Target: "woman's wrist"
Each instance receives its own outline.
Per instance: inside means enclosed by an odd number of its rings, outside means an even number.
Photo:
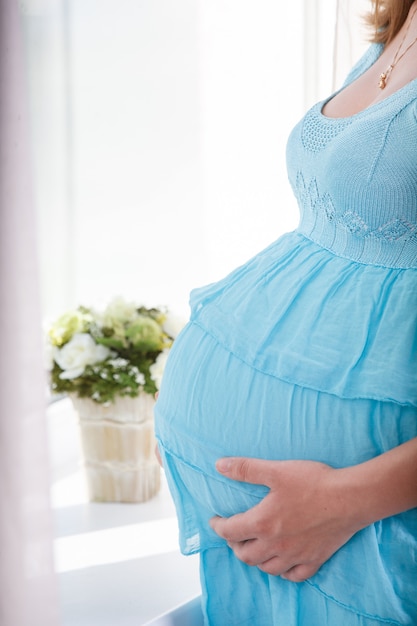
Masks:
[[[348,517],[353,527],[359,530],[381,519],[404,512],[417,506],[417,437],[379,456],[358,465],[336,470],[338,474],[337,481],[339,486],[342,510]]]

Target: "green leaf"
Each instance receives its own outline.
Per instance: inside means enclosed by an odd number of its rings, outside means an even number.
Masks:
[[[98,337],[96,338],[95,339],[96,343],[103,345],[107,347],[117,349],[115,350],[120,350],[124,348],[125,347],[122,341],[121,340],[109,337]]]

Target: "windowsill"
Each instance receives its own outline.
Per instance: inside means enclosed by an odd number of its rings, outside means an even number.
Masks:
[[[52,474],[51,496],[55,533],[55,561],[59,584],[63,626],[139,626],[199,594],[198,557],[184,557],[179,552],[175,512],[163,471],[161,489],[153,499],[141,504],[89,503],[82,468],[76,418],[70,402],[65,399],[51,404],[48,410],[48,428],[50,439]]]

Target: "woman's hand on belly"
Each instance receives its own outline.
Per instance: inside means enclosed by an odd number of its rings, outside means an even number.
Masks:
[[[348,541],[359,528],[354,526],[347,515],[338,485],[338,471],[324,464],[312,461],[270,461],[255,459],[233,459],[230,471],[222,472],[225,476],[245,482],[267,485],[270,489],[269,494],[257,505],[248,511],[227,519],[215,517],[210,523],[215,532],[226,540],[239,559],[268,573],[281,576],[297,583],[311,577],[332,554]]]
[[[281,576],[295,582],[300,582],[310,577],[343,545],[359,530],[379,520],[417,507],[417,437],[370,460],[347,468],[335,469],[325,464],[313,461],[272,461],[249,458],[220,459],[216,468],[225,476],[233,480],[265,485],[271,489],[268,495],[257,505],[247,511],[228,518],[214,517],[210,523],[215,532],[225,539],[238,558],[250,565],[257,566],[267,573]]]

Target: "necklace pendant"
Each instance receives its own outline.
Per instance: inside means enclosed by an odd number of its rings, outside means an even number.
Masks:
[[[382,91],[386,86],[386,83],[387,77],[386,73],[381,73],[379,83],[379,87]]]

